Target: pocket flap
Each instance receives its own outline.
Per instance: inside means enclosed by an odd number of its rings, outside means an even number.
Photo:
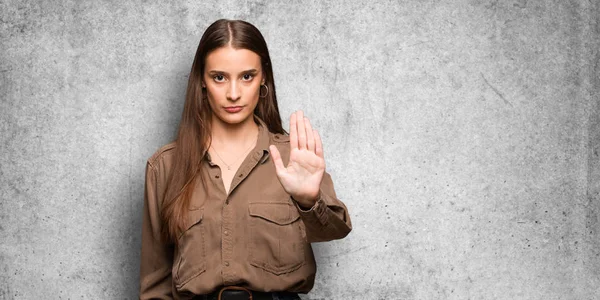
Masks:
[[[298,211],[292,204],[288,203],[249,203],[249,212],[251,216],[258,217],[262,218],[266,220],[280,225],[284,225],[289,224],[295,221],[300,217]]]
[[[188,219],[186,225],[186,230],[187,230],[196,224],[201,222],[203,218],[204,207],[200,208],[191,210],[188,210]]]

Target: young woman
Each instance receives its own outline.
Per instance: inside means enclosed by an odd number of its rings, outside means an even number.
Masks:
[[[336,196],[331,178],[326,171],[320,136],[300,110],[291,114],[289,136],[282,128],[277,102],[271,62],[266,43],[257,28],[247,22],[221,19],[209,26],[201,38],[190,73],[183,113],[175,141],[161,148],[147,161],[143,218],[140,284],[140,299],[299,299],[296,293],[308,293],[313,286],[316,272],[315,261],[310,243],[343,238],[351,231],[351,221],[346,207]]]

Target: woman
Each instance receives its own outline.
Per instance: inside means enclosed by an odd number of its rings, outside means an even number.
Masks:
[[[158,150],[147,162],[142,239],[140,283],[140,299],[299,299],[296,293],[307,293],[313,287],[316,267],[310,243],[343,238],[351,231],[351,222],[346,207],[336,196],[330,176],[326,173],[320,136],[300,110],[291,115],[289,136],[282,128],[277,102],[271,62],[266,43],[259,30],[247,22],[221,19],[209,26],[201,38],[190,73],[183,112],[176,140]]]

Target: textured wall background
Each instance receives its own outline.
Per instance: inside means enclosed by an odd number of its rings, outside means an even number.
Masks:
[[[268,41],[273,61],[281,110],[285,125],[292,110],[303,109],[323,134],[328,169],[353,218],[354,230],[345,240],[315,245],[319,268],[315,289],[303,299],[598,299],[600,295],[600,94],[599,63],[600,5],[598,1],[488,0],[322,3],[318,1],[283,4],[265,1],[160,3],[156,1],[0,1],[0,299],[133,299],[137,297],[144,162],[158,147],[172,140],[181,112],[187,77],[201,33],[217,18],[246,19],[257,26]]]

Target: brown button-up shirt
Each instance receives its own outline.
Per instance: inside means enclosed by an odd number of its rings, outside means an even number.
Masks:
[[[269,132],[264,122],[255,116],[259,124],[259,134],[256,146],[243,161],[232,181],[230,191],[226,193],[221,177],[221,170],[207,155],[202,165],[201,171],[208,182],[206,192],[199,181],[192,197],[187,228],[175,243],[165,243],[161,238],[161,223],[160,212],[167,180],[172,164],[175,143],[164,145],[148,160],[146,170],[142,236],[140,283],[140,299],[186,299],[198,294],[206,294],[223,285],[236,285],[259,291],[286,291],[307,293],[312,288],[315,280],[316,266],[310,243],[343,238],[351,231],[351,221],[346,207],[336,196],[330,175],[326,172],[323,178],[318,199],[315,205],[308,210],[303,210],[285,191],[278,180],[268,148],[270,144],[275,145],[281,154],[284,164],[288,164],[290,149],[289,136]]]

